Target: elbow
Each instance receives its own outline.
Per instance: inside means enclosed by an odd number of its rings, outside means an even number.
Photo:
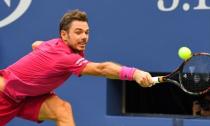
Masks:
[[[110,62],[102,62],[104,63],[100,63],[100,65],[98,67],[98,71],[99,75],[104,76],[106,77],[109,71],[109,67],[110,67],[112,63]]]
[[[99,75],[107,78],[117,78],[115,77],[119,75],[119,69],[120,69],[119,65],[116,64],[112,62],[103,62],[105,63],[101,63],[99,66]]]

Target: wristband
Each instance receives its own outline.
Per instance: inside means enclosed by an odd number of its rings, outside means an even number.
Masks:
[[[133,75],[136,69],[137,68],[125,67],[127,66],[122,66],[119,76],[120,80],[128,80],[132,81],[133,79]]]

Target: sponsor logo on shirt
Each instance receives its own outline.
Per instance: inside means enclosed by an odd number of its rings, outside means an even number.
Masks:
[[[81,58],[77,60],[75,64],[78,66],[80,66],[88,62],[89,61],[84,58]]]

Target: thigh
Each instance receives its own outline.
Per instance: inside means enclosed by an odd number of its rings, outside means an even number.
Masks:
[[[75,126],[73,115],[72,109],[70,104],[67,102],[63,100],[57,96],[52,96],[44,101],[41,107],[39,115],[39,120],[51,120],[55,121],[57,126]]]
[[[53,96],[45,100],[42,105],[40,109],[39,118],[41,120],[51,120],[58,121],[60,117],[61,119],[63,115],[64,116],[67,116],[69,119],[72,115],[68,113],[71,113],[70,109],[67,109],[66,108],[66,104],[68,103],[56,95]],[[67,107],[69,108],[71,106]],[[67,115],[66,114],[67,112]]]
[[[28,120],[34,121],[39,123],[42,121],[40,120],[39,119],[39,115],[41,107],[45,100],[50,98],[56,95],[53,93],[49,93],[47,94],[46,94],[38,96],[32,97],[28,97],[24,100],[24,104],[21,108],[21,109],[18,114],[17,116]]]
[[[15,102],[3,93],[0,90],[0,126],[3,126],[4,125],[16,116],[18,112],[21,107],[22,104],[21,103],[17,103]]]

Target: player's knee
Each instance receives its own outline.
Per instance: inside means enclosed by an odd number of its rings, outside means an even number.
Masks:
[[[65,102],[65,100],[60,107],[60,108],[57,112],[56,116],[57,120],[68,120],[68,117],[69,119],[72,114],[72,108],[70,103],[69,102]]]
[[[72,108],[70,103],[68,102],[64,102],[63,108],[64,107],[66,111],[66,112],[71,113],[72,113]]]

